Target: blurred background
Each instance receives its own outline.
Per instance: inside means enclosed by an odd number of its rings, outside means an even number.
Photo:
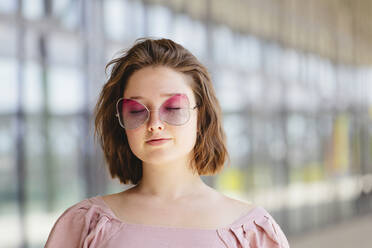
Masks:
[[[99,145],[94,143],[92,112],[100,91],[107,77],[104,72],[104,65],[140,37],[146,36],[170,38],[183,45],[198,57],[210,70],[223,111],[223,119],[232,163],[216,176],[202,176],[205,182],[227,195],[265,207],[273,216],[286,234],[292,247],[372,247],[372,1],[367,0],[153,0],[0,0],[0,246],[9,248],[28,247],[43,247],[53,224],[66,208],[88,197],[118,192],[128,188],[109,178]]]

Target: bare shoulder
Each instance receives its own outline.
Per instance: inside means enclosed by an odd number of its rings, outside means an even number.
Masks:
[[[210,200],[206,204],[208,210],[207,214],[213,217],[217,222],[214,226],[227,226],[248,213],[254,208],[257,207],[251,202],[247,201],[233,197],[228,196],[214,189],[211,193],[211,197],[208,198],[213,200]]]
[[[124,222],[145,224],[167,226],[180,226],[187,227],[210,228],[218,226],[226,226],[234,221],[248,212],[255,206],[251,203],[229,197],[212,188],[211,189],[198,193],[191,197],[178,202],[162,204],[156,204],[151,200],[146,200],[145,198],[136,196],[136,194],[127,190],[119,193],[102,196],[104,200],[111,208],[116,215]],[[140,204],[141,208],[137,208]]]
[[[102,197],[106,203],[112,203],[112,202],[117,200],[120,193],[116,193],[112,194],[102,195]]]
[[[131,193],[130,189],[128,189],[121,192],[111,194],[103,195],[102,197],[104,201],[119,219],[124,220],[131,219],[127,216],[135,216],[135,214],[141,214],[141,211],[138,211],[138,205],[144,206],[137,202],[133,202],[132,198],[130,197],[130,193]]]
[[[221,193],[222,195],[222,197],[228,206],[230,206],[230,210],[231,208],[233,212],[237,212],[241,214],[242,215],[249,212],[250,211],[257,206],[251,202],[240,199],[238,199],[225,195]]]
[[[249,212],[251,210],[256,207],[256,205],[249,201],[244,200],[242,199],[238,199],[234,197],[231,197],[220,192],[212,188],[210,194],[212,197],[209,199],[213,198],[215,199],[210,202],[214,202],[215,207],[216,206],[220,206],[219,207],[215,209],[219,209],[218,212],[222,212],[232,216],[231,217],[231,218],[235,218],[245,214]]]
[[[122,191],[124,192],[114,193],[112,194],[102,195],[102,197],[105,203],[115,212],[116,212],[116,210],[121,208],[123,206],[123,202],[125,202],[126,192],[127,191]],[[124,205],[125,207],[125,204]]]

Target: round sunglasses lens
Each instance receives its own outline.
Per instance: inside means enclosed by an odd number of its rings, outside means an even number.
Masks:
[[[148,111],[145,106],[138,102],[133,100],[127,99],[122,99],[119,103],[119,114],[121,122],[126,129],[134,129],[138,127],[143,124],[146,120],[148,116]]]
[[[189,102],[187,96],[183,94],[177,94],[168,99],[167,101],[163,103],[159,111],[160,111],[160,119],[172,125],[182,125],[186,123],[189,119]]]

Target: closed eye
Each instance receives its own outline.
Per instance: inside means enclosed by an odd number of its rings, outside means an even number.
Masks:
[[[140,113],[145,111],[144,108],[143,110],[135,111],[130,111],[130,113],[135,114]]]

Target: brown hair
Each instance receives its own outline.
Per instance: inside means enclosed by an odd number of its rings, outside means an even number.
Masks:
[[[226,147],[226,137],[222,125],[222,115],[220,106],[215,94],[209,73],[205,67],[185,48],[169,39],[157,39],[141,38],[136,40],[135,44],[128,50],[124,50],[120,56],[112,60],[106,65],[105,70],[107,72],[108,67],[112,66],[110,75],[101,92],[94,111],[95,119],[95,137],[99,136],[99,141],[112,178],[118,177],[121,183],[127,184],[129,183],[136,184],[142,179],[142,161],[133,154],[129,146],[125,131],[119,124],[116,114],[116,102],[122,95],[129,77],[136,71],[149,66],[165,66],[192,77],[193,81],[191,86],[198,106],[198,133],[196,143],[194,149],[194,157],[192,169],[200,175],[212,175],[216,174],[223,168],[226,158],[230,159]]]

